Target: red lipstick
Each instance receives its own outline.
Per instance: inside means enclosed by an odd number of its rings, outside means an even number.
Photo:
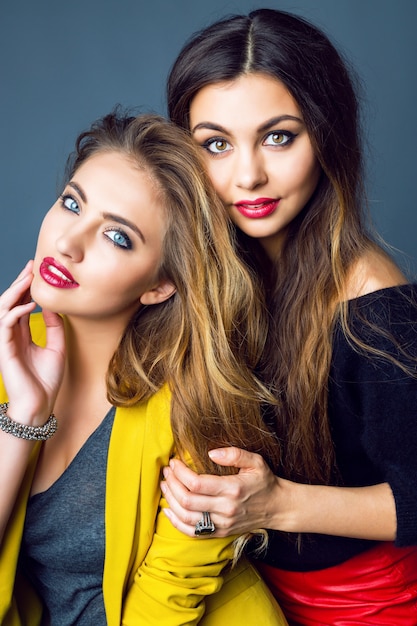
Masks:
[[[45,257],[42,262],[39,269],[40,276],[51,286],[63,289],[72,289],[78,287],[79,285],[74,279],[67,269],[61,265],[54,259],[51,257]]]
[[[242,200],[235,203],[234,205],[243,216],[253,219],[263,218],[273,213],[276,209],[281,199],[267,198],[259,198],[254,200]]]

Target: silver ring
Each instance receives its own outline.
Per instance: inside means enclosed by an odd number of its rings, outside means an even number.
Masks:
[[[202,519],[198,521],[195,527],[195,536],[206,535],[211,534],[215,532],[215,526],[211,519],[209,512],[202,512]]]

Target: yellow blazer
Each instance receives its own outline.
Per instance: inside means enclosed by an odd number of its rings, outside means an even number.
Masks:
[[[108,626],[133,625],[178,626],[183,625],[228,626],[283,626],[287,624],[277,604],[254,568],[244,559],[232,570],[227,567],[232,554],[231,538],[190,538],[175,530],[162,511],[164,504],[160,490],[161,471],[173,453],[174,446],[170,423],[170,394],[164,387],[148,401],[129,409],[117,408],[110,440],[106,481],[105,532],[106,540],[103,582],[103,593]],[[41,617],[41,605],[34,592],[19,574],[17,566],[27,501],[40,447],[37,443],[30,462],[0,550],[0,622],[2,626],[39,626]],[[40,314],[34,314],[31,321],[33,340],[43,346],[45,340],[44,325]],[[0,403],[7,399],[0,380]]]

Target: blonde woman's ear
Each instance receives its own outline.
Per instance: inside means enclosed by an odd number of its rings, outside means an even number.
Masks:
[[[144,293],[140,298],[140,302],[144,305],[149,305],[158,304],[163,302],[171,297],[175,293],[176,289],[174,285],[169,281],[166,280],[161,282],[154,288]]]

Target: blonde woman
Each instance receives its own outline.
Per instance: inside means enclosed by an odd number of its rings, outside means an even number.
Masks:
[[[207,183],[197,151],[181,130],[155,116],[133,118],[110,114],[79,136],[62,194],[48,212],[41,227],[35,256],[0,299],[0,367],[2,378],[0,421],[0,620],[2,624],[153,625],[248,623],[285,624],[282,614],[254,570],[244,561],[230,571],[234,540],[218,538],[206,515],[199,526],[204,535],[197,546],[173,528],[163,514],[159,485],[161,469],[175,452],[201,470],[210,470],[206,452],[210,445],[242,445],[249,431],[253,449],[273,454],[272,439],[263,428],[259,406],[268,397],[243,360],[244,355],[254,368],[265,342],[262,306],[247,270],[236,256],[223,211]],[[32,313],[37,303],[44,313]]]

